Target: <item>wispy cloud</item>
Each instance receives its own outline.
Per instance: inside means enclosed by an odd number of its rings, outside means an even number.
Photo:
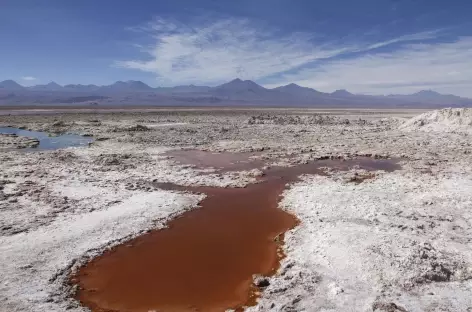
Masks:
[[[445,43],[407,44],[393,51],[380,53],[371,53],[344,60],[329,61],[312,68],[305,68],[294,73],[282,75],[278,82],[271,84],[275,86],[290,81],[306,86],[323,90],[330,91],[341,88],[346,88],[353,92],[379,94],[394,93],[407,93],[423,89],[433,88],[438,91],[466,96],[472,96],[472,37],[462,37],[455,41]]]
[[[375,44],[368,45],[366,50],[371,50],[379,48],[398,43],[403,43],[407,42],[427,40],[436,38],[443,30],[441,29],[437,29],[435,30],[427,31],[411,34],[405,35],[395,38],[381,42],[373,43]]]
[[[117,62],[118,66],[155,73],[161,82],[169,84],[180,83],[202,83],[215,84],[237,77],[256,80],[268,76],[289,70],[318,59],[333,57],[347,51],[350,48],[339,48],[328,45],[314,46],[308,43],[310,39],[309,35],[300,33],[276,38],[267,32],[259,32],[246,20],[238,20],[234,19],[218,21],[205,26],[193,27],[158,19],[150,25],[133,29],[152,33],[155,39],[155,44],[150,47],[146,47],[140,50],[148,54],[147,60],[134,60]]]
[[[22,80],[27,81],[32,81],[36,80],[36,78],[31,76],[25,76],[21,77]]]
[[[135,45],[143,54],[143,58],[116,62],[115,66],[155,73],[160,85],[190,84],[188,83],[215,85],[237,77],[265,82],[267,86],[275,86],[293,82],[325,91],[330,91],[340,88],[346,88],[356,92],[377,93],[407,91],[434,86],[445,89],[464,88],[459,85],[472,81],[472,39],[468,37],[461,38],[454,42],[438,43],[437,39],[443,30],[425,31],[377,41],[367,40],[369,36],[352,34],[348,43],[337,41],[328,41],[322,36],[304,33],[281,35],[274,30],[264,29],[247,20],[235,19],[220,20],[206,25],[192,26],[163,19],[157,19],[145,25],[129,29],[149,35],[154,43],[150,45]]]

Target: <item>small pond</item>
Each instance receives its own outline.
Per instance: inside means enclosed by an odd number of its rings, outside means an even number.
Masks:
[[[17,128],[9,127],[0,127],[0,134],[14,134],[19,136],[23,136],[31,138],[35,138],[39,140],[39,145],[34,148],[29,148],[26,150],[52,150],[70,147],[74,147],[87,146],[93,141],[93,137],[85,137],[81,135],[71,134],[67,134],[57,135],[44,132],[33,131],[25,130]]]

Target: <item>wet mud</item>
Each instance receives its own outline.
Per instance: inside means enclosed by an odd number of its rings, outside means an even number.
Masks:
[[[215,152],[196,150],[182,150],[173,150],[163,154],[168,156],[179,164],[189,164],[198,168],[212,168],[225,172],[229,171],[248,170],[262,167],[264,165],[264,161],[256,157],[262,154],[259,152],[236,153],[226,152]]]

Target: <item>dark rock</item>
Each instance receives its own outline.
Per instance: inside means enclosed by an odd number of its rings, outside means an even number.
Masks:
[[[139,132],[148,131],[152,130],[148,127],[141,125],[137,124],[139,125],[133,126],[128,128],[128,131],[136,131]]]
[[[391,302],[390,303],[376,302],[372,305],[372,309],[373,311],[392,312],[408,312],[406,309]]]
[[[270,282],[268,278],[264,276],[256,275],[254,278],[254,283],[257,287],[262,288],[268,287],[270,284]]]

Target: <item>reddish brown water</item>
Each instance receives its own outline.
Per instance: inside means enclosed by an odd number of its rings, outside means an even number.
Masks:
[[[128,311],[224,311],[229,308],[238,308],[255,303],[256,289],[252,284],[253,274],[271,275],[278,268],[281,257],[279,241],[274,238],[297,225],[297,218],[277,208],[279,197],[288,182],[294,182],[301,173],[321,173],[318,167],[327,166],[343,169],[358,165],[366,169],[394,170],[397,166],[391,162],[371,159],[367,161],[322,161],[290,168],[274,168],[268,171],[263,181],[245,188],[228,189],[204,187],[200,188],[185,188],[172,185],[159,185],[163,188],[201,192],[208,195],[201,203],[201,208],[187,212],[170,222],[168,228],[151,232],[121,245],[93,260],[81,269],[71,282],[80,286],[76,298],[93,311]]]

